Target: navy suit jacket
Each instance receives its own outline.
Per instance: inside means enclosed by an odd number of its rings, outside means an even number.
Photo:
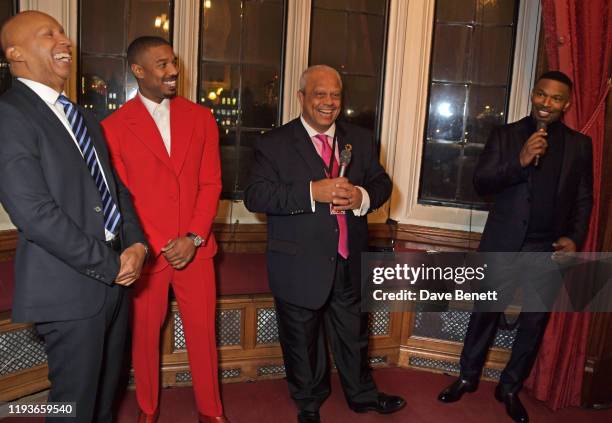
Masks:
[[[107,292],[119,271],[119,255],[105,244],[104,222],[101,197],[87,166],[66,128],[40,97],[23,83],[15,81],[14,86],[0,98],[0,200],[19,232],[19,237],[15,261],[15,291],[13,305],[13,320],[17,322],[37,322],[79,319],[95,315],[103,306]],[[128,191],[112,170],[106,146],[98,123],[83,109],[78,107],[84,117],[112,196],[122,215],[119,237],[124,248],[145,240]]]
[[[249,211],[267,213],[268,242],[267,253],[269,280],[272,293],[286,302],[307,308],[316,309],[322,306],[328,297],[333,283],[339,234],[336,216],[330,215],[329,204],[317,203],[313,214],[311,206],[309,182],[325,178],[325,166],[299,118],[262,136],[255,144],[255,157],[245,195],[245,204]],[[355,185],[361,186],[368,192],[370,199],[370,211],[379,207],[389,198],[392,187],[391,181],[379,162],[377,148],[371,132],[353,125],[336,121],[337,146],[342,150],[346,144],[352,144],[352,160],[345,176]],[[349,251],[349,272],[356,294],[360,295],[360,273],[361,253],[367,250],[368,240],[367,217],[356,217],[352,212],[347,212]]]
[[[480,195],[493,196],[494,201],[482,235],[479,250],[489,252],[519,252],[525,239],[530,217],[531,185],[528,168],[521,168],[519,157],[523,145],[535,130],[530,116],[516,122],[499,127],[493,130],[480,157],[474,173],[474,186]],[[579,249],[586,238],[593,201],[593,193],[592,146],[590,138],[571,129],[560,122],[561,128],[560,132],[564,138],[564,148],[562,165],[556,193],[554,229],[556,238],[564,236],[573,240]]]

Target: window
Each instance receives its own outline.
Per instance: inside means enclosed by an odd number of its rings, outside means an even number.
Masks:
[[[481,209],[486,209],[486,199],[481,198],[475,193],[472,182],[473,173],[479,155],[493,127],[506,122],[508,106],[518,11],[518,0],[437,0],[429,86],[429,111],[425,131],[424,149],[420,182],[419,203]]]
[[[163,0],[81,0],[79,9],[80,37],[80,50],[78,100],[85,108],[91,109],[98,119],[103,119],[136,94],[138,86],[127,66],[126,51],[129,43],[137,37],[145,35],[155,35],[170,40],[172,31],[172,19],[173,1]]]
[[[283,47],[284,43],[286,4],[284,0],[203,0],[201,4],[200,35],[200,51],[198,101],[211,109],[219,127],[223,185],[222,198],[241,199],[253,154],[253,140],[266,131],[280,125],[281,113]]]
[[[342,119],[373,130],[377,136],[380,132],[384,58],[388,9],[388,0],[313,0],[311,27],[309,65],[326,64],[338,69],[343,79],[344,91]]]
[[[3,53],[0,48],[0,94],[6,91],[11,85],[11,77],[9,69],[9,65],[5,58]],[[16,2],[13,0],[0,0],[0,28],[6,20],[16,13]]]

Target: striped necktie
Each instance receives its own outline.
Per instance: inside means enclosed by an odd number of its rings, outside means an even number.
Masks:
[[[75,105],[64,95],[60,95],[57,101],[64,106],[65,113],[79,147],[93,179],[102,199],[104,218],[104,226],[107,231],[114,234],[118,233],[118,228],[121,218],[120,213],[112,197],[102,174],[101,168],[97,158],[93,143],[89,134],[87,128],[84,118]]]

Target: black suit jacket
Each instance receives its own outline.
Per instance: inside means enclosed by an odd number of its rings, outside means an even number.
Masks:
[[[522,168],[519,159],[520,152],[524,143],[535,130],[531,117],[526,117],[517,122],[499,127],[493,130],[480,157],[474,173],[474,184],[477,192],[482,195],[494,195],[493,207],[489,214],[479,247],[480,251],[501,252],[520,251],[524,241],[529,223],[531,187],[528,168]],[[559,133],[564,137],[564,148],[562,166],[557,188],[554,226],[556,238],[563,236],[570,237],[579,249],[586,238],[593,201],[592,143],[590,138],[571,129],[559,121],[560,129]]]
[[[324,165],[299,118],[287,124],[264,135],[255,145],[255,158],[248,185],[245,191],[245,204],[249,211],[267,213],[268,243],[267,253],[269,280],[273,294],[285,301],[302,307],[314,309],[321,307],[327,299],[332,286],[336,263],[338,239],[338,228],[336,216],[330,215],[329,205],[317,203],[313,214],[310,199],[310,182],[325,178]],[[377,148],[370,132],[350,124],[336,122],[336,132],[340,150],[348,143],[352,145],[352,160],[345,176],[355,185],[361,186],[369,193],[371,210],[378,208],[388,199],[392,187],[390,179],[379,163]],[[354,216],[353,212],[347,212],[350,278],[358,296],[360,292],[360,267],[361,253],[367,250],[368,235],[367,218]]]
[[[20,233],[15,260],[15,291],[13,305],[13,320],[17,322],[35,322],[68,320],[85,318],[96,314],[103,306],[108,287],[112,284],[119,270],[119,255],[105,245],[104,219],[100,194],[78,149],[67,130],[43,100],[23,83],[15,81],[14,86],[0,98],[0,200]],[[112,170],[104,140],[98,123],[84,109],[78,108],[84,117],[112,195],[122,214],[122,223],[119,235],[124,248],[145,239],[132,205],[130,194]]]

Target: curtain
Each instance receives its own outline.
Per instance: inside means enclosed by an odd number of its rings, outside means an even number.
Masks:
[[[605,121],[605,101],[609,86],[609,68],[612,45],[612,6],[609,0],[542,0],[543,27],[545,32],[546,52],[550,70],[559,70],[567,74],[574,83],[571,108],[564,115],[564,122],[569,126],[591,137],[593,145],[594,191],[594,203],[588,236],[582,251],[596,251],[600,197]],[[539,355],[525,388],[536,398],[543,401],[554,410],[564,407],[580,405],[590,318],[589,313],[553,313],[545,333]]]

